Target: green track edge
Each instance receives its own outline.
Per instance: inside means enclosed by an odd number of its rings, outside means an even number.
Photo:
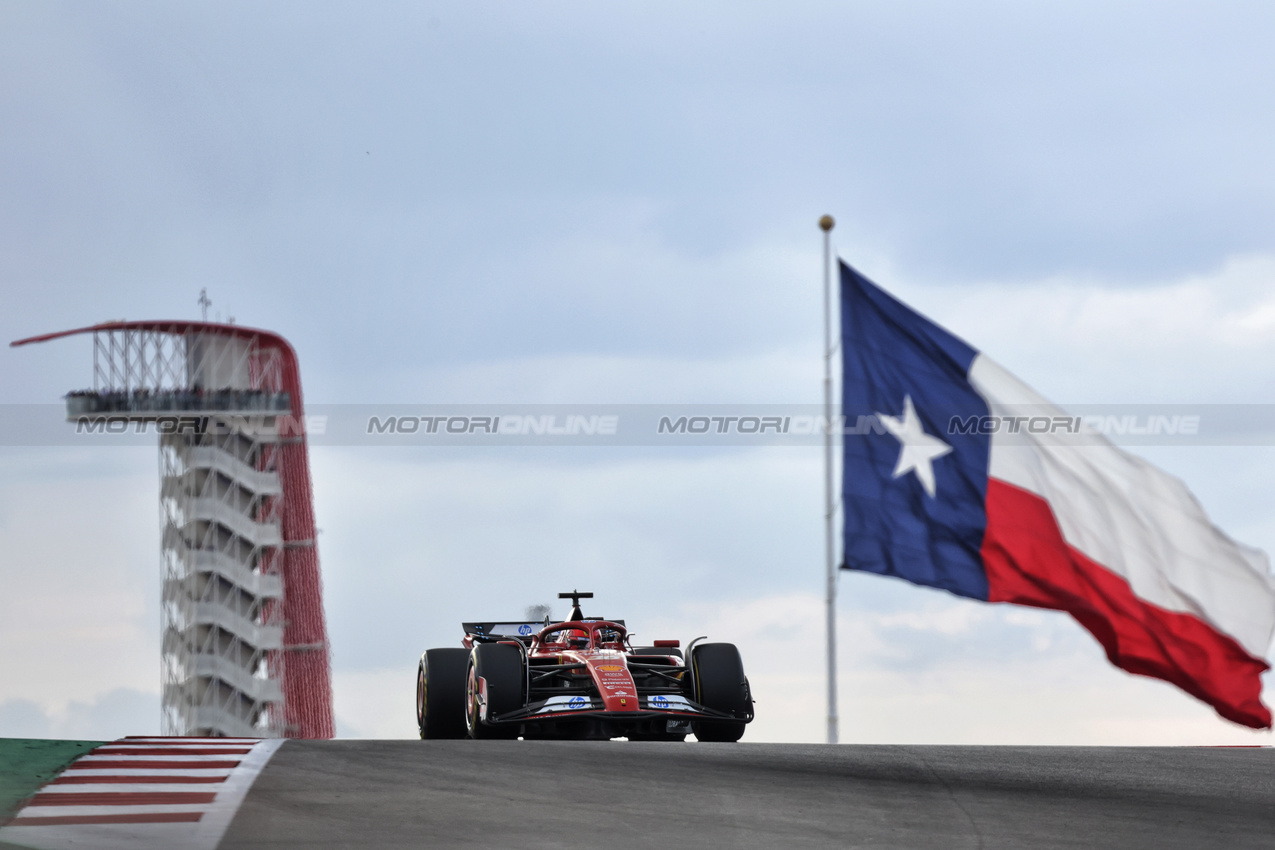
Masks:
[[[0,738],[0,825],[10,819],[27,799],[75,759],[106,742]]]

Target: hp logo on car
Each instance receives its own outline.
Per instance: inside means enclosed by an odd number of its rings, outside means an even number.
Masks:
[[[519,634],[525,636],[531,634],[533,630],[530,624],[521,624],[518,629]]]
[[[573,709],[576,709],[584,707],[586,703],[586,699],[582,696],[575,696],[569,701],[568,706]]]
[[[669,701],[663,695],[655,695],[650,700],[652,707],[659,709],[666,709],[669,705]]]

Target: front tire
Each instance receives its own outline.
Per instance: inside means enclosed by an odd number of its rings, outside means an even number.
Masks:
[[[695,646],[690,662],[693,668],[695,693],[690,698],[706,707],[729,714],[740,719],[731,721],[721,720],[699,720],[692,723],[692,731],[700,742],[736,742],[744,735],[747,719],[751,718],[751,697],[739,652],[732,643],[712,643]]]
[[[463,720],[465,704],[465,679],[469,654],[464,648],[441,648],[427,650],[422,656],[418,669],[417,692],[417,720],[421,739],[456,739],[466,737],[466,728]]]
[[[497,716],[522,708],[525,704],[523,689],[525,674],[522,653],[514,646],[499,644],[478,644],[469,655],[466,683],[464,720],[469,737],[476,739],[518,738],[519,724],[489,725],[481,720],[479,697],[479,679],[486,681],[487,716]]]

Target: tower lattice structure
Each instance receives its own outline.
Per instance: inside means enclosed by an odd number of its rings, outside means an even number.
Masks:
[[[266,331],[215,322],[112,322],[18,341],[15,346],[89,332],[93,337],[93,388],[67,394],[67,418],[85,432],[109,432],[132,426],[152,429],[159,434],[162,583],[162,727],[166,735],[333,737],[329,644],[325,625],[299,369],[295,352],[284,338]]]

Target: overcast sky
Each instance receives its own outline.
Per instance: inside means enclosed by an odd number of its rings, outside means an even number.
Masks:
[[[819,403],[822,377],[819,215],[836,215],[836,252],[1060,403],[1271,403],[1275,386],[1275,7],[1261,2],[665,3],[0,3],[0,340],[113,319],[198,318],[201,287],[218,317],[282,332],[297,348],[308,403]],[[822,740],[822,454],[815,448],[374,448],[319,444],[311,454],[341,735],[413,737],[413,676],[421,649],[457,643],[460,620],[512,616],[573,586],[596,591],[598,608],[648,638],[710,636],[740,643],[759,706],[748,740]],[[0,736],[106,737],[158,731],[158,464],[154,447],[78,448],[0,446]],[[969,602],[879,577],[844,574],[840,584],[842,740],[871,742],[1272,743],[1272,736],[1240,730],[1170,686],[1111,669],[1097,644],[1066,616]],[[1138,449],[1189,484],[1217,523],[1238,539],[1275,551],[1270,445]],[[0,405],[47,403],[92,381],[90,344],[77,339],[0,352]],[[70,431],[55,410],[47,428]]]

